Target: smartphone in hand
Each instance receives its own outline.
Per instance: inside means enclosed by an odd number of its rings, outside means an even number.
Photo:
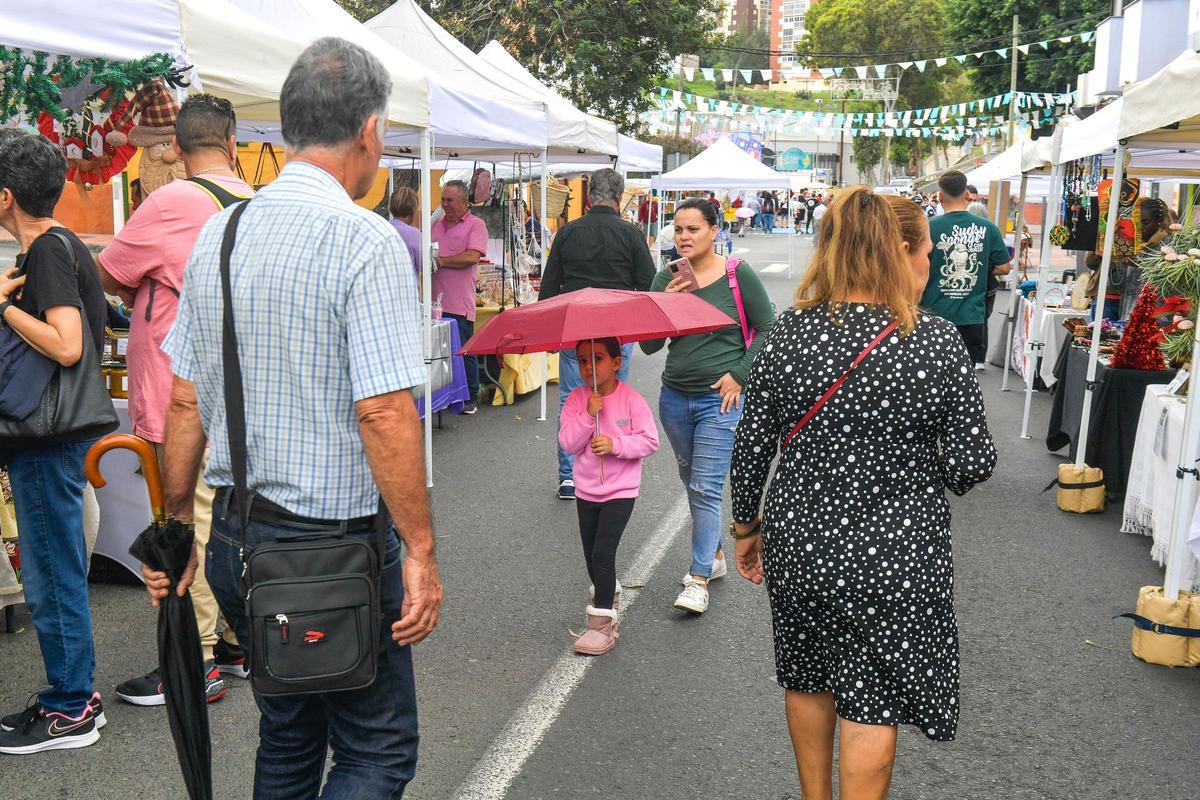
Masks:
[[[698,291],[699,287],[698,282],[695,276],[688,258],[684,257],[670,262],[666,265],[673,278],[684,278],[687,282],[686,290],[690,292]]]

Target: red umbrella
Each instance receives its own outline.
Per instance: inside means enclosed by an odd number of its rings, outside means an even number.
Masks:
[[[605,289],[586,288],[545,300],[508,310],[494,318],[467,341],[459,352],[464,355],[513,354],[560,350],[573,347],[580,341],[613,337],[624,343],[710,332],[738,322],[707,302],[689,293],[645,292]]]

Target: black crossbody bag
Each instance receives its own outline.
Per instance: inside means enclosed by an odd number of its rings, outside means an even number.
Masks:
[[[226,226],[220,254],[220,266],[223,302],[222,352],[228,438],[234,484],[234,503],[241,526],[240,544],[244,568],[242,579],[251,638],[251,680],[255,691],[264,695],[294,695],[356,690],[372,684],[376,675],[381,626],[379,583],[389,525],[382,498],[375,522],[376,532],[374,547],[361,539],[341,535],[335,526],[309,535],[299,534],[258,545],[246,553],[246,531],[254,498],[247,489],[247,454],[244,393],[233,320],[230,261],[239,220],[249,202],[237,206]]]

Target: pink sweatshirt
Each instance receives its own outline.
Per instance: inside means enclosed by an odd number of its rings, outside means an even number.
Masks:
[[[575,456],[574,479],[577,497],[592,502],[605,502],[610,500],[637,497],[640,491],[641,461],[659,448],[658,432],[649,406],[639,392],[618,381],[616,391],[603,398],[603,407],[599,416],[599,434],[611,437],[613,441],[613,452],[601,458],[592,453],[590,442],[596,431],[594,418],[587,413],[587,402],[592,393],[591,387],[581,387],[570,394],[563,409],[560,421],[559,444]]]

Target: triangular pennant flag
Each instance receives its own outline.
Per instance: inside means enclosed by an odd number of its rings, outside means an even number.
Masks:
[[[902,70],[906,70],[913,66],[914,62],[909,61],[907,62],[899,62],[898,66]]]
[[[1018,45],[1017,50],[1021,53],[1027,55],[1030,49],[1030,45],[1025,44],[1023,45]]]
[[[956,111],[959,115],[965,115],[967,110],[965,104],[958,104]]]
[[[1003,97],[1003,105],[1008,106],[1011,102],[1014,95],[1010,92],[1005,94]]]
[[[885,65],[874,65],[873,68],[878,78],[882,79],[886,77],[887,67],[889,65],[883,64]]]
[[[1088,31],[1083,33],[1079,35],[1080,40],[1085,43],[1090,42],[1094,36],[1094,31]],[[1193,13],[1193,19],[1194,17],[1194,11]]]
[[[1000,48],[992,51],[1003,59],[1007,59],[1009,55],[1009,48]]]
[[[983,58],[981,57],[985,54],[981,51],[980,52],[976,52],[972,54],[976,59]]]
[[[919,72],[924,72],[926,67],[927,61],[925,60],[919,60],[914,62],[913,62]]]
[[[769,84],[773,79],[773,71],[770,69],[760,69],[759,71],[763,81]]]
[[[965,62],[968,56],[966,55],[957,55],[953,57],[961,64]]]
[[[695,67],[684,67],[683,71],[686,80],[690,82],[694,80],[695,72],[696,71]]]
[[[867,74],[868,66],[855,66],[854,69],[858,76],[860,80],[864,80],[867,78]]]
[[[715,74],[715,70],[712,68],[700,68],[701,73],[705,80],[710,81],[714,80]]]
[[[678,90],[672,90],[672,97],[675,103],[680,103],[682,98],[682,92]]]
[[[902,123],[907,126],[911,124],[912,116],[912,111],[905,111],[902,117]]]
[[[823,79],[828,79],[834,76],[835,73],[833,68],[822,68],[818,70]]]
[[[834,75],[837,77],[841,77],[843,74],[846,68],[842,67],[834,67]]]
[[[869,113],[867,116],[868,125],[873,127],[876,121],[876,117],[875,113]]]
[[[752,73],[753,71],[749,69],[741,69],[739,71],[744,80],[748,84],[753,82]]]
[[[835,116],[836,123],[835,121],[836,126],[841,126],[845,124],[846,115],[840,113]]]
[[[1069,43],[1074,37],[1069,35],[1067,36],[1058,37],[1057,41],[1063,43]]]
[[[943,57],[944,58],[937,58],[934,60],[936,67],[944,67],[948,63],[948,59]],[[960,58],[960,63],[965,60],[965,56]]]
[[[1036,43],[1044,49],[1048,49],[1049,44],[1049,40],[1042,40]]]
[[[860,125],[863,123],[865,115],[862,112],[853,114],[853,121],[856,126]]]
[[[723,80],[728,83],[733,81],[734,69],[721,69]]]

